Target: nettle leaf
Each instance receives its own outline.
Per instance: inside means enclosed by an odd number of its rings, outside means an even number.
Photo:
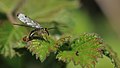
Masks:
[[[27,43],[26,49],[27,48],[31,53],[32,51],[32,55],[36,55],[36,59],[38,59],[39,58],[42,63],[46,58],[48,55],[49,57],[50,52],[52,52],[56,51],[56,47],[53,45],[55,44],[54,40],[49,37],[47,40],[45,40],[35,39],[28,42]]]
[[[17,42],[21,40],[21,39],[24,34],[24,32],[25,30],[21,28],[15,28],[8,22],[4,22],[0,27],[3,29],[0,29],[0,54],[5,55],[3,56],[8,56],[12,58],[16,53],[13,48],[17,48]]]
[[[66,37],[62,37],[56,41],[55,47],[59,48],[63,46],[64,46],[65,43],[69,43],[70,42],[70,38],[72,37],[68,36]]]
[[[103,42],[101,38],[96,34],[92,33],[83,33],[85,34],[81,34],[79,38],[74,39],[72,43],[71,44],[71,50],[67,51],[63,51],[59,52],[59,54],[57,56],[58,59],[64,61],[64,62],[68,62],[73,61],[75,65],[76,64],[79,64],[83,67],[91,68],[95,67],[95,62],[96,64],[97,59],[102,57],[102,51],[104,47],[103,46]]]
[[[31,53],[32,51],[32,55],[36,55],[36,59],[38,59],[39,58],[42,63],[50,54],[52,52],[56,53],[62,45],[64,42],[68,41],[68,38],[70,37],[61,38],[58,40],[57,41],[52,38],[51,36],[45,36],[47,35],[44,36],[43,34],[44,40],[42,39],[34,39],[28,42],[27,43],[26,49],[27,48]],[[45,40],[45,38],[46,38],[46,39]]]

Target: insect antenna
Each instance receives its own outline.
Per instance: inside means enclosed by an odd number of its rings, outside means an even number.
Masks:
[[[56,27],[50,27],[52,28],[47,28],[47,30],[56,29]]]

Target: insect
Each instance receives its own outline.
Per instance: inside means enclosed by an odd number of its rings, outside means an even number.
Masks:
[[[45,34],[49,35],[49,34],[48,30],[53,28],[44,28],[39,24],[37,23],[39,22],[34,21],[30,18],[26,16],[26,15],[22,13],[18,13],[17,16],[17,17],[20,21],[24,23],[25,24],[13,24],[16,25],[28,27],[31,27],[35,29],[33,30],[32,30],[28,36],[28,39],[26,36],[22,39],[25,41],[28,41],[34,39],[32,38],[37,38],[36,34],[37,35],[40,35]]]

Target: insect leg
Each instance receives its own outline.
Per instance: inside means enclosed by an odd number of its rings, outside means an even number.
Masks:
[[[43,33],[44,35],[44,32],[48,34],[46,35],[49,35],[48,29],[46,28],[38,28],[40,29],[35,29],[30,32],[29,37],[28,35],[29,40],[31,40],[38,37],[35,37],[35,35],[37,32],[37,31],[41,32],[38,34],[42,34]],[[42,37],[43,37],[43,36],[42,35]],[[47,38],[46,37],[46,39],[47,39]]]
[[[45,30],[49,36],[49,34],[48,29],[46,27]]]
[[[35,29],[31,31],[29,35],[29,38],[31,41],[36,31],[41,30],[39,29]]]

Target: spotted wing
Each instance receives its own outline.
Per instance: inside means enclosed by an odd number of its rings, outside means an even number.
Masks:
[[[34,21],[25,15],[21,13],[18,13],[17,16],[19,20],[27,25],[32,27],[35,28],[43,28],[35,21]]]

